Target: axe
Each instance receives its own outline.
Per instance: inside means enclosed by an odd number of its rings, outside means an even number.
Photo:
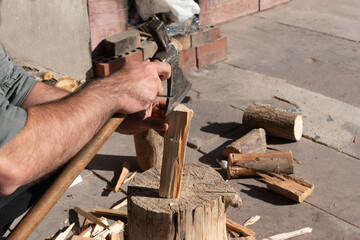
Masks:
[[[23,240],[27,239],[69,187],[75,179],[88,164],[98,151],[111,135],[120,125],[126,116],[115,114],[99,131],[64,168],[41,198],[23,218],[20,222],[7,238],[9,240]],[[179,65],[179,59],[180,53],[179,48],[172,43],[167,33],[166,28],[163,22],[154,18],[147,24],[148,30],[152,35],[158,45],[158,49],[154,56],[154,61],[168,62],[172,68],[172,74],[167,83],[167,93],[166,114],[172,111],[177,104],[181,102],[191,87],[191,84],[184,75]]]

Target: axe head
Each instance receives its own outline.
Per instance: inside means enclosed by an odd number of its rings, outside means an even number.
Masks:
[[[153,18],[148,22],[144,25],[144,29],[153,36],[154,39],[158,46],[158,50],[155,54],[153,58],[163,62],[170,63],[172,71],[171,76],[167,81],[167,96],[166,111],[166,115],[172,111],[184,98],[191,88],[191,84],[186,77],[183,72],[179,64],[180,52],[177,46],[171,42],[169,35],[168,35],[166,27],[163,21]]]

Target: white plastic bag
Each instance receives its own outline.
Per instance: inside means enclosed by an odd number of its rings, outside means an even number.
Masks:
[[[172,21],[177,22],[184,22],[195,14],[197,14],[200,12],[200,8],[197,3],[193,0],[136,0],[137,9],[139,14],[143,20],[147,20],[152,14],[163,13],[167,13],[167,15]]]

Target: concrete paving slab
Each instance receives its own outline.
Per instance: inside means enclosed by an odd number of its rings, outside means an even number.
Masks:
[[[83,182],[67,190],[57,204],[53,207],[49,213],[31,235],[28,239],[31,240],[35,240],[44,239],[56,233],[61,229],[70,225],[71,223],[76,222],[83,223],[83,218],[81,217],[77,218],[77,214],[74,213],[72,209],[77,206],[87,211],[92,211],[95,207],[109,208],[119,201],[125,198],[124,194],[120,192],[116,193],[111,193],[107,195],[103,195],[103,189],[106,185],[106,183],[95,176],[89,176],[91,177],[85,178]]]
[[[242,209],[236,209],[229,207],[227,211],[227,217],[242,224],[249,218],[256,215],[262,216],[257,223],[248,227],[256,232],[256,239],[260,239],[281,233],[293,231],[306,227],[310,227],[313,229],[312,233],[295,238],[300,240],[337,239],[357,239],[360,233],[360,229],[337,218],[307,203],[297,204],[274,193],[267,189],[265,184],[253,179],[230,180],[229,184],[239,191],[243,202]],[[316,194],[316,188],[313,194]]]
[[[360,108],[360,85],[359,81],[360,73],[360,45],[357,43],[307,30],[273,22],[267,19],[258,18],[256,13],[255,15],[239,19],[233,22],[220,25],[223,35],[228,37],[228,48],[229,50],[227,63],[241,68],[253,71],[274,77],[285,79],[290,83],[295,85],[347,103]],[[273,11],[268,11],[270,15]]]
[[[351,143],[347,146],[341,150],[343,152],[353,157],[358,159],[359,161],[360,159],[360,142],[358,141],[355,143],[356,142],[352,143]]]
[[[275,98],[289,103],[289,109],[294,112],[300,113],[304,118],[304,130],[303,135],[315,141],[331,147],[340,150],[352,142],[355,136],[359,135],[360,127],[358,119],[360,119],[360,108],[356,107],[308,90],[289,84],[284,80],[271,77],[224,64],[217,64],[216,67],[199,71],[190,75],[190,78],[193,83],[193,89],[200,94],[202,100],[212,104],[213,99],[216,99],[218,106],[223,106],[218,110],[220,114],[221,108],[225,109],[226,103],[242,112],[251,102],[262,103],[273,103]],[[224,119],[236,120],[225,113],[222,113]],[[206,113],[201,113],[202,118],[211,119]],[[199,101],[194,101],[193,106]],[[241,122],[239,117],[236,121]],[[215,84],[208,84],[212,82]]]
[[[360,8],[360,2],[355,0],[334,0],[330,1],[298,0],[294,0],[289,2],[286,6],[280,6],[270,11],[265,11],[258,14],[260,16],[270,20],[297,27],[307,29],[341,38],[348,39],[356,42],[360,41],[360,20],[359,16]]]

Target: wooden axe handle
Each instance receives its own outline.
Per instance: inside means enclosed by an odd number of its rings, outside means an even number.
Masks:
[[[118,117],[116,116],[110,119],[88,143],[82,149],[69,163],[59,175],[49,188],[34,206],[24,217],[7,239],[10,240],[26,240],[39,224],[65,192],[80,173],[88,164],[98,151],[111,135],[119,126],[121,124],[125,117],[124,115]]]

